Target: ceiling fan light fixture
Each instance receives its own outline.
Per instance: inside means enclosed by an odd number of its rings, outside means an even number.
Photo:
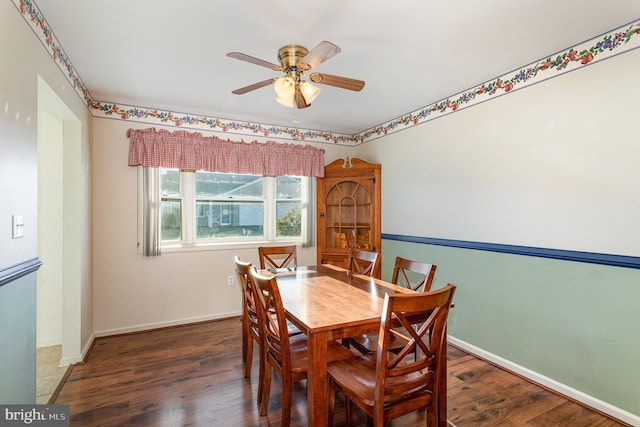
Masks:
[[[311,104],[317,97],[321,90],[320,88],[309,83],[304,80],[300,85],[300,90],[307,104]]]
[[[287,99],[289,98],[293,99],[295,91],[295,82],[293,78],[289,77],[282,77],[275,79],[274,85],[274,89],[278,97]]]
[[[291,97],[285,98],[278,96],[275,98],[276,102],[277,102],[282,105],[289,108],[294,108],[295,106],[293,94]]]
[[[313,73],[306,77],[304,73],[312,69],[341,51],[339,47],[332,43],[325,40],[309,51],[305,47],[293,44],[282,47],[278,53],[280,65],[238,52],[229,52],[226,56],[269,68],[274,71],[279,71],[284,73],[282,77],[264,80],[232,91],[233,94],[240,95],[273,84],[276,95],[275,99],[279,104],[291,108],[303,109],[309,107],[322,90],[301,78],[305,77],[313,83],[328,85],[355,91],[360,91],[366,82],[345,77],[326,74]]]
[[[291,108],[295,108],[295,80],[291,77],[282,77],[275,79],[274,84],[274,89],[277,95],[275,99],[278,103],[286,107]]]

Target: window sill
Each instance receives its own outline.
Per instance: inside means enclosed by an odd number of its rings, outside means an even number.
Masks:
[[[223,251],[243,249],[249,249],[256,248],[260,246],[271,246],[298,245],[302,245],[302,240],[289,240],[265,241],[238,242],[216,243],[207,243],[184,245],[171,245],[161,247],[161,254],[192,252],[209,251]]]

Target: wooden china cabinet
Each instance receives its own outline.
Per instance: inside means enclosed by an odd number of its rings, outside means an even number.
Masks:
[[[349,252],[351,247],[377,252],[381,252],[381,165],[369,163],[363,160],[346,158],[337,160],[325,166],[325,176],[317,180],[317,247],[318,264],[332,264],[347,268]],[[373,276],[380,278],[380,260]]]

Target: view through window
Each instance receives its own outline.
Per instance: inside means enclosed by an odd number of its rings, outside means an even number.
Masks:
[[[301,239],[305,219],[302,214],[302,207],[308,197],[304,189],[309,178],[292,176],[265,177],[254,175],[230,174],[200,171],[181,171],[177,169],[160,169],[161,213],[161,239],[163,243],[179,243],[186,244],[212,242],[256,240]]]

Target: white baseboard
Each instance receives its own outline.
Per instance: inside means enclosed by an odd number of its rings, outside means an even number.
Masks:
[[[95,339],[95,334],[92,334],[85,344],[84,348],[81,350],[81,354],[74,355],[61,358],[59,366],[62,367],[72,365],[78,363],[83,362],[92,344]]]
[[[63,367],[78,363],[83,361],[83,357],[80,355],[76,355],[74,356],[64,357],[60,359],[59,367]]]
[[[94,332],[89,339],[85,344],[85,345],[82,350],[81,355],[83,361],[86,360],[86,357],[93,344],[94,343],[96,337]]]
[[[631,413],[559,382],[498,356],[449,335],[448,342],[470,353],[495,364],[507,370],[515,373],[547,388],[597,410],[629,424],[633,426],[640,427],[640,416]]]
[[[241,312],[232,312],[219,314],[211,316],[202,316],[176,320],[161,322],[144,324],[120,328],[105,329],[103,330],[94,332],[94,338],[102,337],[121,334],[130,333],[162,328],[206,321],[222,319],[232,317],[241,316]]]

